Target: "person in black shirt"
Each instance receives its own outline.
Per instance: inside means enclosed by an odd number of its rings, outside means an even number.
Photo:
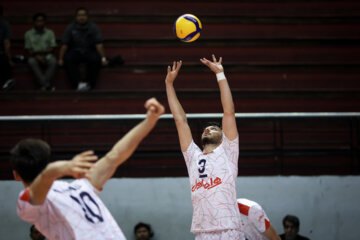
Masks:
[[[134,232],[136,240],[150,240],[153,236],[154,234],[152,230],[150,225],[145,223],[139,222],[134,228]]]
[[[11,45],[10,38],[11,40],[11,32],[9,23],[6,20],[2,19],[3,13],[3,8],[0,4],[0,83],[4,85],[2,85],[2,89],[5,91],[9,90],[15,86],[16,82],[12,77],[12,72],[11,70],[13,65],[14,65],[11,59],[10,49]]]
[[[77,91],[86,91],[94,88],[99,76],[101,66],[106,66],[108,62],[105,55],[101,32],[96,24],[88,20],[88,11],[84,8],[78,8],[76,11],[76,17],[75,21],[67,26],[62,39],[62,44],[59,55],[59,65],[65,67],[70,80],[75,87],[77,86]],[[83,81],[82,79],[79,67],[82,62],[86,65],[86,77]]]
[[[280,238],[283,240],[311,240],[298,234],[299,230],[299,226],[300,224],[299,220],[296,216],[290,215],[286,215],[283,220],[284,233],[280,235]]]

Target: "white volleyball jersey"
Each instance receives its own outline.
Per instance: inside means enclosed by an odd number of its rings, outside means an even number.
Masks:
[[[213,152],[207,154],[203,154],[200,148],[192,141],[187,150],[183,154],[186,162],[191,188],[191,195],[193,207],[193,217],[192,221],[191,232],[196,233],[202,232],[219,231],[230,229],[240,229],[240,216],[237,205],[235,184],[238,171],[239,142],[238,137],[231,142],[223,133],[222,142]]]
[[[237,200],[238,204],[239,210],[241,214],[242,223],[244,224],[243,229],[245,236],[247,240],[264,240],[268,239],[262,234],[270,227],[270,222],[265,212],[261,206],[257,203],[253,201],[246,199],[242,198]]]
[[[84,178],[69,183],[64,181],[55,181],[48,193],[45,202],[41,205],[31,205],[30,200],[29,187],[21,192],[18,199],[17,212],[21,219],[34,224],[39,231],[50,240],[80,239],[87,240],[92,239],[125,240],[125,237],[112,216],[97,194],[99,193],[88,180]]]

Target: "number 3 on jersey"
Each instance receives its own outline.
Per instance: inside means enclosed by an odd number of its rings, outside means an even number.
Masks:
[[[206,161],[205,159],[201,159],[198,163],[198,164],[200,168],[198,168],[199,174],[199,178],[206,178],[207,176],[207,174],[204,174],[205,170]]]

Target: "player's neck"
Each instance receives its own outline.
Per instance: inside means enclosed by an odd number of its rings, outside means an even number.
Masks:
[[[221,144],[207,144],[203,146],[203,153],[206,154],[211,152],[219,146]]]

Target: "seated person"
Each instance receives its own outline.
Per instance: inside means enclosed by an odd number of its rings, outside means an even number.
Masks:
[[[53,54],[54,50],[56,46],[56,40],[53,31],[45,27],[47,16],[43,13],[36,13],[33,17],[34,27],[25,33],[25,48],[28,52],[29,56],[28,63],[30,67],[34,73],[37,81],[42,91],[53,91],[52,81],[56,68],[56,60]],[[45,69],[45,72],[43,73],[42,69]]]
[[[0,4],[0,84],[2,84],[2,90],[7,91],[11,89],[15,86],[16,82],[12,77],[12,73],[11,69],[14,64],[13,63],[11,59],[11,51],[10,53],[11,45],[11,31],[9,23],[5,20],[3,18],[3,8]]]
[[[309,238],[304,237],[298,234],[299,230],[299,226],[300,224],[299,220],[296,216],[290,215],[286,215],[283,220],[284,233],[280,235],[281,239],[282,240],[309,240]]]
[[[75,21],[67,26],[62,39],[62,44],[59,55],[59,65],[65,67],[68,77],[74,86],[79,91],[86,91],[94,88],[99,76],[101,65],[106,66],[108,62],[105,56],[101,33],[96,24],[88,20],[88,11],[84,8],[78,8],[76,11],[76,17]],[[86,65],[86,77],[83,81],[79,68],[79,67],[82,62]]]
[[[136,240],[150,240],[153,236],[154,234],[152,230],[150,225],[140,222],[134,227],[134,231]]]

